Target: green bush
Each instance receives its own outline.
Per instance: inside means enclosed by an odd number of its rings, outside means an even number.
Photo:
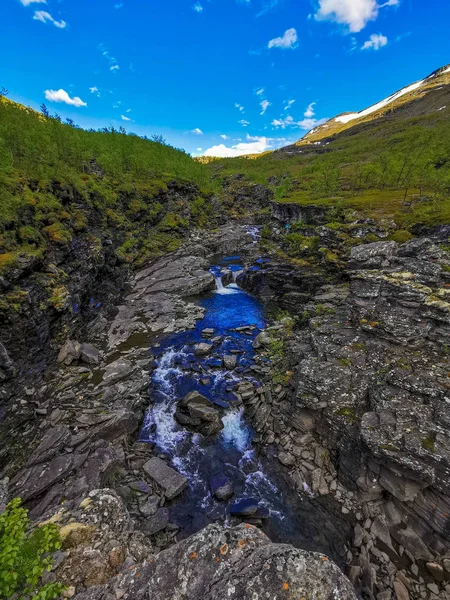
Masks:
[[[21,500],[17,497],[8,504],[4,513],[0,515],[0,599],[5,600],[10,599],[14,596],[22,600],[52,600],[60,596],[65,586],[59,583],[50,583],[43,585],[38,584],[44,572],[51,570],[52,560],[49,554],[61,548],[60,537],[56,525],[50,524],[29,531],[31,523],[27,515],[27,510],[21,507]]]

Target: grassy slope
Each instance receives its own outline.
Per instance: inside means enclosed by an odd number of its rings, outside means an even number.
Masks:
[[[147,242],[147,257],[170,249],[187,223],[178,213],[165,214],[161,201],[169,181],[196,184],[199,196],[188,209],[188,217],[200,225],[208,216],[208,197],[212,189],[208,171],[185,153],[166,145],[113,131],[105,132],[86,131],[63,124],[52,118],[46,118],[32,110],[0,97],[0,272],[14,265],[20,256],[44,256],[50,246],[68,244],[75,235],[87,234],[94,215],[97,229],[122,231],[123,247],[118,249],[118,256],[130,260],[137,257],[132,247]],[[149,239],[148,231],[153,225],[156,230]]]
[[[330,138],[321,145],[295,146],[257,157],[247,158],[222,159],[210,163],[208,167],[217,178],[243,173],[251,181],[272,185],[277,201],[301,204],[317,204],[347,209],[358,210],[359,216],[376,218],[385,217],[394,218],[399,225],[406,228],[417,222],[433,224],[450,222],[450,105],[442,110],[434,110],[428,114],[410,117],[410,111],[403,108],[387,117],[362,123]]]

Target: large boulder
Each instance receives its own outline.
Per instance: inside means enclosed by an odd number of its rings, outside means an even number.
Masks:
[[[77,595],[75,600],[109,600],[114,599],[129,600],[138,598],[142,600],[218,600],[250,600],[302,598],[313,600],[356,600],[356,594],[350,583],[335,564],[323,555],[298,549],[286,544],[274,544],[258,528],[243,524],[228,530],[214,524],[199,532],[113,579],[108,584],[87,590]]]

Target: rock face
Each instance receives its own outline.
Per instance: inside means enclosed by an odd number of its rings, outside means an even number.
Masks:
[[[352,248],[347,268],[350,284],[348,288],[325,286],[300,307],[310,318],[308,325],[291,340],[288,352],[292,377],[286,389],[278,392],[276,401],[266,392],[246,410],[264,439],[282,444],[281,463],[319,494],[335,493],[339,499],[344,498],[344,487],[352,499],[342,510],[350,513],[356,501],[365,510],[364,534],[357,536],[360,549],[352,557],[353,574],[358,570],[371,592],[385,593],[383,585],[388,585],[394,564],[386,557],[375,582],[368,574],[371,561],[379,562],[379,550],[372,541],[388,549],[394,562],[406,553],[414,582],[409,589],[410,598],[426,597],[427,591],[417,583],[418,566],[425,561],[443,566],[443,558],[450,549],[450,413],[448,408],[450,387],[450,256],[427,238],[418,238],[401,245],[391,241],[367,244]],[[439,593],[445,598],[449,591],[439,579],[440,567],[433,571]],[[307,446],[315,439],[323,450],[314,453]],[[333,471],[340,483],[333,482]],[[406,586],[400,581],[397,591]]]
[[[227,600],[231,598],[242,600],[252,600],[294,598],[308,598],[312,600],[356,600],[356,596],[350,583],[342,574],[335,564],[322,555],[296,549],[288,545],[274,544],[260,531],[251,525],[242,525],[228,530],[216,525],[210,525],[205,529],[139,565],[105,585],[92,588],[76,596],[76,600],[111,600],[115,598],[150,600],[197,600],[201,598],[208,600]]]
[[[167,465],[164,461],[157,457],[153,457],[148,462],[144,464],[143,468],[151,478],[163,488],[165,495],[169,500],[180,494],[187,485],[187,478],[180,474],[174,469]]]

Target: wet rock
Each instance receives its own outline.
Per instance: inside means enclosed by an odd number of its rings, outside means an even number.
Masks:
[[[183,476],[161,459],[157,457],[154,457],[144,464],[143,468],[148,475],[164,490],[165,495],[169,500],[180,494],[184,490],[187,485],[187,478]]]
[[[149,598],[151,593],[152,600],[175,600],[183,589],[184,600],[225,600],[231,598],[250,600],[255,597],[280,598],[285,594],[321,599],[333,598],[337,600],[356,600],[356,595],[350,583],[332,561],[319,554],[296,549],[288,545],[274,544],[257,528],[243,525],[226,530],[217,525],[212,525],[170,548],[115,579],[105,586],[90,589],[78,595],[76,600],[112,600],[117,597],[126,600],[134,598]]]
[[[231,515],[242,517],[246,517],[253,516],[257,513],[259,506],[259,501],[253,498],[247,498],[237,502],[233,504],[230,511]]]
[[[74,360],[78,360],[81,355],[81,345],[77,341],[68,339],[60,349],[58,356],[58,362],[63,363],[66,365],[70,365]]]
[[[253,342],[253,348],[255,349],[259,349],[263,347],[266,347],[270,345],[271,340],[269,332],[265,331],[263,331],[258,334]]]
[[[232,483],[230,479],[223,475],[219,475],[212,478],[210,482],[211,494],[219,500],[224,501],[230,500],[234,493],[234,488]]]
[[[204,338],[210,338],[214,336],[214,332],[215,330],[211,328],[206,328],[201,331],[201,336]]]
[[[231,355],[224,355],[223,358],[223,367],[229,370],[233,370],[236,367],[237,363],[237,355],[233,354]]]
[[[195,352],[196,356],[206,356],[210,354],[213,349],[213,345],[205,342],[201,342],[195,345]]]

